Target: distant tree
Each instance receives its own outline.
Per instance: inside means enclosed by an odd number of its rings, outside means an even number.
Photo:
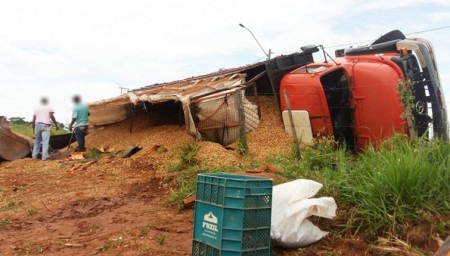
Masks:
[[[27,122],[26,122],[24,117],[10,117],[9,120],[10,123],[13,124],[27,124]]]
[[[62,130],[66,127],[65,126],[63,123],[58,123],[59,128]]]

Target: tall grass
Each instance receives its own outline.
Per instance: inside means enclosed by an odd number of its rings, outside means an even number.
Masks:
[[[362,228],[375,236],[383,233],[400,234],[403,227],[409,223],[423,220],[426,216],[450,214],[450,145],[438,140],[428,141],[424,139],[408,140],[402,136],[398,135],[382,144],[378,149],[370,148],[365,152],[354,155],[341,148],[336,148],[331,140],[321,140],[314,145],[302,150],[302,159],[298,161],[292,157],[276,156],[270,159],[270,163],[279,165],[284,168],[284,176],[290,180],[301,178],[313,179],[325,185],[319,195],[333,196],[340,207],[350,208],[351,213],[346,227],[357,231]]]
[[[373,235],[387,232],[394,234],[399,233],[406,223],[419,221],[429,214],[450,214],[450,144],[436,140],[431,141],[421,140],[407,141],[399,135],[383,144],[380,149],[376,150],[372,148],[360,155],[354,168],[349,172],[346,183],[342,183],[341,201],[355,206],[356,215],[354,219],[350,220],[351,225],[361,227],[365,225]]]
[[[332,139],[325,138],[308,147],[303,148],[301,152],[302,156],[301,160],[296,160],[293,153],[291,156],[274,156],[269,159],[269,163],[277,165],[283,168],[284,170],[283,176],[289,180],[300,179],[310,179],[315,180],[323,184],[323,189],[319,192],[319,196],[324,195],[336,197],[340,197],[341,182],[346,179],[349,168],[354,164],[354,156],[343,148],[336,148]]]

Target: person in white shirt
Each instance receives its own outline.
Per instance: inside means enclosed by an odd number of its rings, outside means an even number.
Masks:
[[[35,138],[35,142],[32,154],[32,159],[37,159],[39,154],[42,146],[42,160],[47,160],[49,157],[48,149],[49,151],[49,143],[51,127],[52,121],[55,125],[57,130],[59,129],[58,124],[55,119],[54,112],[53,108],[49,105],[49,101],[47,97],[42,97],[40,101],[40,105],[35,109],[33,117],[32,125],[34,133]]]

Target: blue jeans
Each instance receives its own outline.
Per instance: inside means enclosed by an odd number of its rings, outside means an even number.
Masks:
[[[49,148],[49,143],[51,127],[52,126],[48,124],[38,123],[35,126],[34,134],[35,136],[35,142],[32,154],[32,157],[36,159],[40,153],[41,147],[42,145],[42,160],[46,160],[50,157],[48,152]]]
[[[87,132],[88,126],[79,126],[74,129],[75,137],[77,141],[78,145],[77,151],[78,151],[82,152],[86,150],[85,143],[85,137]]]

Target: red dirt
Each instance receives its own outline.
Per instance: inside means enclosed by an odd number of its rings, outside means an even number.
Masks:
[[[0,164],[0,196],[0,255],[24,255],[41,253],[47,255],[93,255],[99,253],[107,255],[190,255],[193,210],[178,212],[177,207],[167,204],[168,190],[163,187],[161,179],[157,177],[154,170],[143,173],[137,172],[127,172],[117,175],[107,168],[100,170],[93,169],[68,175],[64,172],[67,163],[33,161],[28,158],[17,162]],[[37,168],[17,168],[21,166],[33,166]],[[126,162],[124,158],[116,161]]]

